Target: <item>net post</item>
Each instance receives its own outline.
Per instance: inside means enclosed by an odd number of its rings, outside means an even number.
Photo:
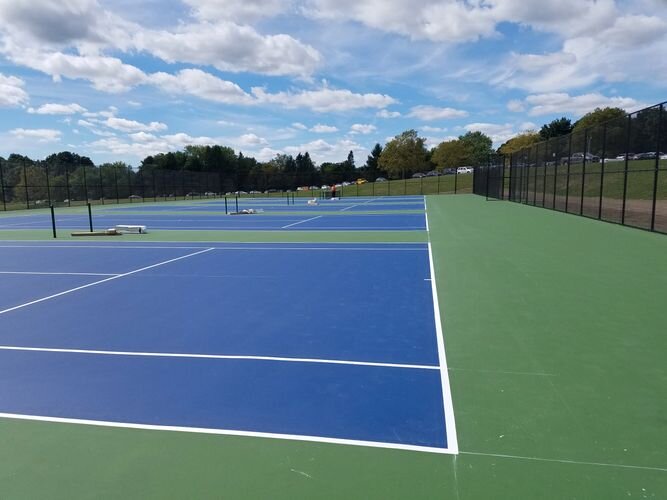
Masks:
[[[225,213],[227,216],[228,212],[228,202],[226,194],[224,197],[225,209]]]
[[[56,239],[57,237],[56,228],[55,213],[53,204],[50,205],[51,218],[52,228],[53,238]]]
[[[87,204],[89,223],[89,228],[91,233],[93,232],[93,228],[92,213],[91,204],[89,201]]]
[[[237,193],[235,200],[236,212],[237,214],[239,211],[239,198]]]

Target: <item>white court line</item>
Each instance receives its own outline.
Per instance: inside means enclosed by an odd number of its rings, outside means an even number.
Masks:
[[[618,468],[635,469],[667,472],[667,468],[646,466],[605,463],[603,462],[596,462],[580,461],[565,459],[554,459],[503,454],[461,451],[460,454],[465,455],[494,457],[499,458],[506,458],[523,460],[560,463],[578,465],[587,465],[594,466]]]
[[[335,246],[327,247],[259,247],[250,246],[210,247],[216,250],[254,250],[259,251],[292,250],[351,251],[427,251],[426,242],[395,242],[393,243],[375,243],[379,245],[387,245],[383,248],[373,247],[339,247]],[[193,246],[142,246],[124,245],[120,242],[118,246],[112,245],[70,245],[64,244],[42,245],[0,245],[0,248],[61,248],[74,249],[78,248],[91,249],[181,249],[189,250],[205,248],[217,242],[201,242],[207,245]],[[282,245],[308,245],[312,242],[291,242],[289,243],[282,243]],[[397,245],[410,245],[416,248],[391,248]],[[347,242],[340,242],[342,243],[331,242],[326,245],[354,244]],[[268,245],[275,244],[274,242],[258,242],[257,245]],[[167,243],[165,242],[155,242],[158,243]]]
[[[365,205],[370,203],[375,200],[373,199],[371,199],[367,201],[362,203],[355,204],[340,210],[341,211],[345,211],[358,206]],[[385,197],[380,197],[376,199],[381,199]]]
[[[235,360],[242,360],[276,362],[284,362],[343,365],[422,370],[439,370],[440,366],[359,361],[313,358],[276,357],[268,356],[234,355],[210,354],[184,353],[146,352],[130,351],[116,351],[36,347],[8,346],[1,345],[0,350],[7,351],[41,352],[54,353],[119,356],[200,359]]]
[[[125,273],[112,276],[108,278],[67,290],[45,297],[0,311],[0,315],[19,309],[61,296],[80,290],[137,273],[153,268],[194,256],[213,250],[213,248],[207,248],[203,250],[183,256],[158,263]]]
[[[282,227],[281,229],[284,229],[300,224],[310,221],[315,220],[322,217],[322,215],[320,215],[314,217],[296,222]]]
[[[79,276],[117,276],[119,273],[96,273],[74,272],[41,272],[37,271],[33,272],[25,271],[0,271],[0,274],[7,275],[56,275]]]
[[[438,355],[440,366],[442,391],[448,449],[454,454],[458,454],[458,443],[452,397],[447,365],[439,301],[438,298],[432,248],[429,234],[428,248],[429,254],[429,263],[432,293],[437,340]],[[425,216],[428,224],[428,212]]]
[[[304,435],[298,435],[222,429],[190,427],[145,424],[66,418],[7,413],[0,413],[0,418],[70,424],[88,425],[92,426],[120,428],[195,433],[264,438],[334,444],[415,451],[445,454],[452,454],[451,449],[404,444],[346,439]]]

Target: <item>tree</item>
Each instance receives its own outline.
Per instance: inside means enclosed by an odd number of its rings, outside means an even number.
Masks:
[[[579,119],[574,125],[573,130],[576,131],[591,127],[611,120],[623,118],[627,115],[623,109],[615,107],[606,107],[604,108],[597,108],[593,111],[588,113]]]
[[[540,137],[545,140],[548,139],[558,137],[569,134],[572,130],[572,125],[571,120],[565,117],[554,120],[548,124],[543,125],[539,133]]]
[[[462,141],[456,139],[454,140],[446,141],[439,144],[433,151],[431,159],[438,169],[442,171],[442,169],[463,166],[468,163],[468,151]]]
[[[499,147],[498,152],[504,155],[508,155],[517,152],[542,140],[540,134],[534,131],[526,131],[510,139]]]
[[[418,136],[417,130],[407,130],[393,138],[385,147],[380,157],[379,162],[380,168],[386,171],[390,177],[401,178],[422,170],[427,166],[427,152],[425,146],[425,139]]]
[[[349,151],[346,162],[349,169],[350,168],[355,168],[355,162],[354,155],[353,151]]]
[[[468,158],[467,164],[476,166],[488,163],[489,156],[493,153],[492,142],[491,138],[479,131],[474,132],[468,132],[464,135],[460,136],[459,140],[463,145],[467,152]]]

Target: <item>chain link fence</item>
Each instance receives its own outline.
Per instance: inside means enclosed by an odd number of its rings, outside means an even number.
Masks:
[[[592,127],[532,145],[505,157],[500,169],[497,164],[476,169],[475,193],[482,195],[555,210],[656,232],[667,233],[667,103],[662,103]]]

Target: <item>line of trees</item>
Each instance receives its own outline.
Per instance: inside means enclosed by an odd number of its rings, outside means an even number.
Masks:
[[[357,165],[352,150],[342,162],[325,162],[317,166],[307,151],[294,156],[281,153],[265,163],[223,145],[189,145],[181,151],[146,156],[135,169],[122,162],[95,165],[90,158],[69,152],[54,153],[41,161],[13,153],[6,159],[0,158],[1,201],[35,199],[70,199],[116,197],[125,198],[131,194],[177,191],[184,195],[189,190],[207,190],[215,192],[280,190],[294,189],[299,186],[317,186],[355,180],[360,177],[374,181],[378,176],[393,179],[406,178],[419,172],[484,164],[495,151],[490,137],[479,131],[470,131],[455,139],[442,142],[432,149],[427,148],[425,139],[415,130],[407,130],[388,141],[386,145],[376,144],[363,165]],[[589,113],[573,124],[568,118],[562,117],[542,126],[539,131],[530,131],[517,135],[500,146],[498,153],[509,154],[523,149],[543,140],[563,136],[611,120],[618,120],[620,128],[627,114],[620,108],[603,108]],[[656,120],[655,113],[649,110],[636,115],[649,129]]]

